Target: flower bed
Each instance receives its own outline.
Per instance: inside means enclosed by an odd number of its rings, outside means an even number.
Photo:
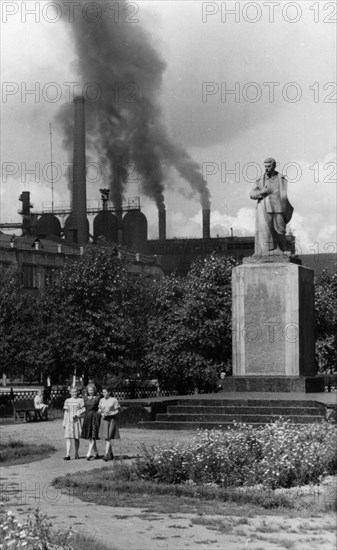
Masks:
[[[52,523],[47,521],[46,517],[41,515],[36,511],[35,515],[24,523],[20,522],[11,511],[4,512],[3,505],[0,510],[0,550],[15,550],[19,549],[32,550],[72,550],[72,546],[69,545],[67,541],[70,537],[70,533],[66,534],[62,542],[56,544],[52,542],[55,536],[52,532]]]
[[[222,487],[246,487],[262,484],[273,489],[294,487],[317,483],[322,476],[337,473],[337,428],[334,424],[324,423],[305,425],[293,424],[289,421],[281,419],[275,422],[259,428],[243,424],[235,424],[231,430],[223,431],[214,429],[201,431],[191,444],[180,444],[154,447],[150,450],[144,449],[145,457],[139,460],[137,466],[138,474],[141,478],[158,482],[180,484],[188,483],[205,484],[212,483]]]
[[[106,546],[91,538],[77,533],[70,529],[65,532],[58,531],[54,532],[52,521],[45,515],[36,510],[34,515],[25,520],[19,520],[10,510],[6,511],[4,503],[0,502],[0,550],[81,550],[89,548],[92,550],[108,550]]]

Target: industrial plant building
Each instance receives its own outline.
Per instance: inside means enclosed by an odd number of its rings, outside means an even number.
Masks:
[[[74,132],[73,171],[71,189],[71,201],[68,207],[52,207],[39,212],[33,210],[29,191],[24,191],[18,199],[23,203],[19,213],[22,219],[21,223],[13,224],[0,223],[0,265],[8,265],[15,262],[25,267],[24,287],[42,288],[66,262],[78,257],[89,242],[97,243],[102,240],[116,247],[117,253],[127,255],[135,271],[157,274],[161,272],[168,273],[186,274],[195,259],[208,257],[211,253],[223,256],[232,256],[240,263],[244,257],[254,254],[254,237],[245,237],[235,236],[214,238],[210,236],[211,209],[202,209],[202,233],[198,239],[166,238],[166,210],[161,208],[158,212],[158,239],[148,239],[148,225],[146,217],[141,211],[139,198],[129,199],[125,204],[116,206],[110,201],[110,189],[100,189],[101,199],[96,208],[87,208],[86,175],[85,116],[85,102],[83,97],[79,96],[74,98]],[[1,229],[10,230],[21,228],[22,236],[11,236],[1,233]],[[287,236],[289,250],[295,253],[295,237]],[[88,216],[93,216],[91,233]]]

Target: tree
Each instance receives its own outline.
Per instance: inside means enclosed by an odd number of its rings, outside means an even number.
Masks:
[[[315,335],[316,339],[315,348],[316,362],[319,372],[328,372],[332,373],[337,371],[337,275],[337,271],[332,274],[324,270],[315,285]]]
[[[112,248],[103,244],[99,246],[89,246],[83,256],[77,261],[66,266],[53,286],[49,287],[39,300],[41,314],[39,326],[39,338],[35,340],[35,350],[36,362],[45,374],[69,376],[75,371],[86,379],[93,376],[103,378],[107,373],[127,375],[130,370],[135,370],[142,355],[142,342],[147,301],[145,297],[147,290],[146,282],[129,274],[126,263],[117,258]]]
[[[151,374],[157,377],[164,386],[178,389],[182,393],[196,386],[200,390],[211,389],[220,371],[228,369],[231,357],[231,271],[236,262],[232,259],[213,255],[206,259],[195,262],[185,280],[173,276],[164,279],[158,283],[155,301],[155,314],[153,319],[149,321],[147,349],[145,360]]]
[[[2,373],[11,376],[20,376],[26,373],[31,374],[33,362],[33,358],[30,352],[30,346],[33,336],[33,329],[37,312],[35,297],[21,289],[21,268],[16,264],[0,270],[0,347],[1,369]]]

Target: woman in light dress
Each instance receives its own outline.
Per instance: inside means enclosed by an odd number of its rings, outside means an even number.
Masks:
[[[72,441],[74,441],[75,451],[75,459],[79,459],[79,448],[82,425],[82,420],[81,416],[84,411],[84,403],[83,399],[78,397],[78,391],[76,387],[70,387],[70,393],[71,397],[65,400],[63,410],[64,408],[63,428],[65,429],[66,449],[66,455],[63,460],[70,460],[70,453],[72,445]]]
[[[111,441],[113,439],[120,439],[120,436],[118,426],[118,422],[120,407],[118,400],[111,396],[111,390],[106,387],[102,389],[103,397],[99,402],[99,411],[101,418],[100,430],[99,435],[101,439],[105,439],[106,443],[105,454],[103,458],[104,461],[112,460],[114,457],[112,450]]]

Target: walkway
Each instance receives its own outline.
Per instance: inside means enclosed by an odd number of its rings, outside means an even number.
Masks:
[[[199,517],[195,514],[157,514],[146,511],[146,501],[143,508],[121,508],[98,505],[81,501],[70,494],[60,494],[51,484],[54,477],[81,471],[88,471],[99,466],[108,470],[114,467],[113,463],[79,460],[63,461],[64,451],[64,442],[61,421],[57,420],[46,423],[26,423],[1,426],[1,434],[3,438],[10,437],[37,443],[49,443],[55,446],[57,450],[51,457],[32,463],[1,468],[2,498],[13,512],[24,514],[30,513],[38,507],[42,512],[52,518],[56,528],[68,529],[70,527],[95,537],[112,550],[217,550],[238,550],[249,549],[282,550],[286,547],[295,550],[335,550],[336,523],[334,514],[323,514],[319,517],[310,518],[271,516],[253,516],[248,518],[245,524],[239,516],[214,517],[201,519],[216,520],[216,525],[200,525],[192,522]],[[131,429],[121,429],[122,439],[114,444],[116,456],[132,457],[136,455],[141,443],[150,446],[165,441],[189,441],[195,436],[195,432],[168,432]],[[82,445],[80,454],[84,457],[86,448]]]

